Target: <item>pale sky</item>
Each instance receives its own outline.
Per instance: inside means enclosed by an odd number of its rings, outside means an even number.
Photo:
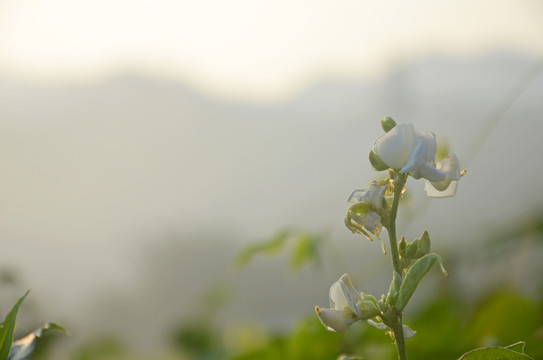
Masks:
[[[332,76],[350,78],[378,74],[401,61],[432,54],[463,55],[495,50],[518,50],[529,53],[543,54],[543,0],[502,1],[497,0],[441,1],[432,0],[402,1],[370,1],[282,0],[266,1],[244,0],[217,1],[153,0],[0,0],[0,75],[37,81],[62,81],[95,82],[117,72],[137,72],[170,77],[184,81],[206,92],[230,98],[271,99],[285,96],[306,86],[319,77]]]

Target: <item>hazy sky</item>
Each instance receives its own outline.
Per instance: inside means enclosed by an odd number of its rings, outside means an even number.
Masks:
[[[461,54],[486,51],[490,49],[511,49],[543,54],[543,3],[539,0],[506,1],[500,0],[440,1],[427,0],[409,1],[367,1],[285,0],[267,1],[241,0],[222,1],[148,0],[104,0],[84,1],[62,0],[1,0],[0,5],[0,74],[39,80],[63,80],[96,81],[116,71],[137,71],[176,77],[208,92],[232,98],[270,99],[284,96],[306,85],[318,76],[331,75],[344,77],[363,76],[380,72],[404,60],[420,57],[430,53]]]

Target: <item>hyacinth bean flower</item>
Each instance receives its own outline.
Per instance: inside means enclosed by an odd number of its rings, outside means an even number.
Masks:
[[[457,183],[461,176],[459,163],[454,153],[452,153],[446,158],[436,164],[435,161],[437,146],[435,134],[423,132],[418,130],[411,124],[398,124],[389,131],[376,139],[373,146],[373,152],[388,166],[393,169],[399,169],[400,174],[407,173],[416,179],[424,178],[427,181],[426,188],[427,195],[431,197],[447,197],[455,195]]]
[[[358,292],[353,286],[348,274],[343,274],[340,279],[331,286],[329,294],[330,308],[325,308],[315,307],[316,312],[321,322],[327,330],[335,332],[342,332],[346,330],[355,322],[361,320],[366,320],[381,314],[375,302],[369,300],[368,296]]]
[[[382,228],[381,217],[378,213],[383,207],[383,203],[386,186],[380,186],[374,181],[368,189],[356,190],[349,197],[348,201],[354,204],[348,209],[345,220],[346,226],[354,233],[360,233],[364,235],[370,240],[373,240],[369,234],[370,233],[378,236]]]

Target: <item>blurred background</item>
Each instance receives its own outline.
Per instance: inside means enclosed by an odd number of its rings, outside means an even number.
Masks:
[[[540,0],[403,1],[137,1],[0,0],[0,303],[2,317],[27,288],[33,289],[20,312],[18,329],[22,334],[49,320],[66,326],[73,336],[46,338],[36,358],[74,359],[297,358],[332,359],[344,352],[382,359],[394,356],[390,339],[360,323],[345,335],[327,334],[314,315],[314,305],[328,306],[328,287],[344,273],[349,271],[358,289],[378,296],[389,288],[390,265],[379,244],[351,234],[342,224],[349,194],[379,176],[366,159],[374,139],[382,133],[379,122],[385,115],[435,133],[440,143],[449,145],[467,171],[454,198],[429,200],[424,195],[422,181],[409,181],[405,206],[400,211],[399,231],[411,240],[428,228],[435,250],[443,255],[451,277],[426,279],[407,310],[406,322],[420,333],[406,347],[420,358],[456,358],[473,347],[526,340],[528,353],[543,355],[542,289],[543,172],[540,147],[543,126],[543,4]]]

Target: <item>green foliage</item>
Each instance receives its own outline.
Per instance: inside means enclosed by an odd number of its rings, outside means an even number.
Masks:
[[[395,306],[398,312],[402,312],[422,279],[434,264],[437,261],[440,265],[443,273],[447,275],[443,267],[443,262],[441,257],[435,253],[431,253],[424,256],[417,260],[408,270],[399,291],[398,298]]]
[[[315,316],[311,316],[300,321],[292,333],[286,335],[279,335],[272,337],[264,347],[254,350],[250,352],[231,357],[232,360],[247,360],[251,359],[268,360],[274,360],[278,359],[289,360],[324,359],[336,359],[343,354],[349,354],[355,352],[356,348],[362,328],[358,327],[354,328],[346,333],[331,333],[326,330]]]
[[[292,268],[296,270],[300,269],[303,265],[311,263],[315,263],[319,261],[319,250],[320,238],[311,235],[307,233],[299,234],[295,240],[295,244],[290,258],[290,264]]]
[[[469,311],[467,304],[462,303],[461,299],[445,289],[439,292],[436,297],[429,299],[416,313],[412,314],[406,318],[405,322],[418,332],[413,338],[407,340],[409,358],[420,360],[451,359],[457,359],[459,355],[474,347],[465,343],[466,339],[461,335],[465,330],[465,325]]]
[[[103,360],[117,360],[121,358],[127,358],[128,350],[126,346],[114,337],[103,337],[101,338],[95,339],[84,345],[81,348],[74,357],[75,360],[94,360],[98,359]]]
[[[313,263],[318,265],[320,262],[320,251],[321,245],[324,239],[323,235],[314,235],[306,231],[302,231],[293,229],[284,229],[269,239],[259,243],[247,245],[238,255],[233,263],[239,268],[246,266],[255,256],[260,255],[272,256],[277,254],[284,248],[287,241],[293,242],[289,258],[290,267],[295,270],[298,270],[305,265]]]
[[[239,253],[234,262],[237,267],[243,267],[247,265],[253,257],[259,254],[273,255],[279,252],[283,247],[289,235],[289,230],[282,230],[275,235],[271,238],[263,242],[248,245]]]
[[[476,349],[469,352],[463,355],[459,360],[519,360],[534,359],[524,354],[524,342],[520,342],[506,347],[491,347]]]
[[[12,346],[16,321],[16,317],[20,306],[28,294],[30,290],[29,290],[17,301],[8,314],[2,324],[0,324],[0,360],[6,360],[10,352]]]
[[[543,313],[542,306],[533,301],[518,294],[510,292],[501,292],[490,296],[481,303],[467,325],[467,329],[464,334],[466,342],[473,338],[479,340],[471,345],[475,347],[488,344],[488,341],[491,340],[498,344],[504,344],[516,342],[520,340],[532,341],[537,341],[536,336],[543,323]],[[535,355],[543,355],[543,351],[540,353],[529,348],[528,353]]]
[[[203,321],[184,324],[175,331],[173,344],[176,348],[192,356],[200,359],[213,358],[217,358],[222,351],[219,340],[219,335],[215,329],[211,325]]]
[[[455,294],[444,288],[436,297],[429,299],[416,313],[407,315],[404,322],[417,331],[417,335],[407,340],[408,358],[420,360],[457,359],[464,353],[474,348],[488,346],[489,339],[495,339],[496,343],[489,354],[523,355],[512,359],[531,359],[523,352],[523,343],[517,343],[512,346],[500,348],[508,352],[495,352],[495,348],[501,345],[513,343],[503,341],[502,329],[506,324],[488,323],[487,330],[480,333],[470,332],[471,328],[492,303],[511,303],[509,299],[513,297],[517,298],[515,303],[526,315],[517,319],[519,323],[517,339],[522,338],[526,339],[526,353],[536,359],[543,358],[543,343],[539,329],[543,322],[538,312],[529,312],[535,307],[543,308],[543,302],[536,303],[525,297],[507,292],[500,292],[489,296],[476,304],[465,302]],[[291,332],[271,336],[260,348],[227,357],[236,360],[254,359],[273,360],[277,359],[294,360],[310,359],[315,360],[334,360],[343,354],[360,357],[364,359],[397,360],[397,356],[388,336],[384,336],[382,331],[362,323],[357,323],[344,333],[333,333],[326,331],[315,315],[311,315],[307,319],[302,319]],[[499,308],[503,313],[503,320],[510,324],[519,313],[511,307]],[[467,357],[462,360],[487,359],[503,359],[499,357],[485,358],[475,358]],[[475,352],[471,356],[480,354]],[[534,319],[528,320],[531,315]]]

